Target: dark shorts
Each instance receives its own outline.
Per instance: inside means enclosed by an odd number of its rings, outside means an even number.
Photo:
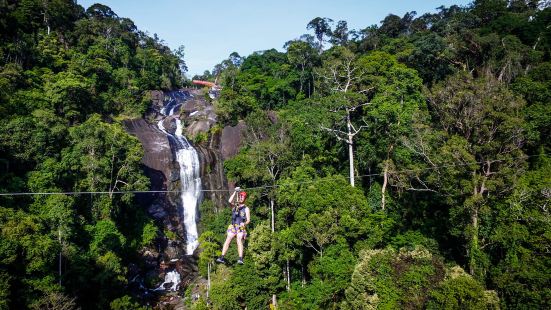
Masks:
[[[245,239],[247,235],[246,229],[245,228],[240,226],[237,224],[231,224],[228,226],[227,233],[230,234],[230,233],[236,235],[240,233],[244,234],[243,235],[243,239]]]

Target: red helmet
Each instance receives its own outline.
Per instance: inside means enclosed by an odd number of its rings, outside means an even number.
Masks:
[[[240,193],[239,191],[239,197],[241,201],[245,201],[245,200],[247,197],[247,193],[245,191],[241,191]]]

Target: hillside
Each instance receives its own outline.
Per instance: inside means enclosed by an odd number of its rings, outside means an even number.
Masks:
[[[549,1],[515,0],[476,0],[468,7],[441,7],[434,13],[381,16],[380,24],[349,30],[346,22],[318,16],[305,25],[306,34],[288,40],[282,53],[274,48],[244,56],[234,53],[197,79],[219,83],[221,95],[213,100],[202,90],[189,89],[183,47],[172,52],[161,39],[138,30],[134,23],[98,3],[86,10],[71,0],[0,1],[0,110],[4,119],[0,126],[0,309],[146,309],[150,308],[229,309],[426,309],[551,309],[550,205],[551,191],[551,11]],[[216,264],[232,215],[225,203],[234,185],[246,190],[251,213],[243,265],[239,264],[234,240],[225,258],[229,264]],[[189,240],[182,185],[184,165],[176,166],[177,151],[197,148],[202,179],[196,187],[198,240]],[[162,109],[171,96],[193,93],[168,113]],[[183,281],[166,283],[173,291],[158,289],[168,277]]]

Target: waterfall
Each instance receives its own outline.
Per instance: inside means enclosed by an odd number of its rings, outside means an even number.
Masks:
[[[184,221],[184,225],[186,232],[186,254],[191,256],[198,245],[198,234],[196,221],[198,204],[202,198],[202,193],[200,173],[200,164],[197,152],[182,133],[183,127],[179,118],[174,118],[177,127],[174,135],[168,132],[163,125],[163,119],[157,123],[160,130],[167,134],[172,141],[175,148],[176,159],[180,166],[181,197]],[[172,92],[168,94],[168,99],[165,103],[161,113],[166,116],[171,116],[180,108],[183,102],[191,96],[188,92]]]

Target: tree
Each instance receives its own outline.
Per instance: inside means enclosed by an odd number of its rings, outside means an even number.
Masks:
[[[444,38],[433,32],[429,32],[427,33],[420,34],[414,39],[413,43],[415,47],[414,51],[408,56],[406,61],[409,66],[417,70],[424,83],[430,85],[435,81],[440,81],[453,72],[453,68],[447,60],[441,56],[445,52],[446,46]]]
[[[318,49],[320,53],[323,48],[324,35],[330,37],[332,33],[331,32],[331,28],[330,24],[334,21],[332,19],[328,18],[326,18],[316,17],[308,23],[306,28],[309,29],[313,29],[316,37],[318,40]]]
[[[371,166],[374,160],[381,159],[382,163],[374,168],[382,171],[381,206],[384,210],[386,204],[387,188],[392,181],[392,171],[405,162],[409,156],[408,152],[399,141],[411,135],[411,125],[415,117],[422,117],[426,110],[426,106],[421,92],[422,82],[416,72],[397,62],[396,58],[384,52],[374,52],[359,59],[358,64],[364,72],[357,84],[369,89],[369,99],[370,105],[364,109],[363,121],[370,127],[358,136],[360,146],[358,150],[363,158],[363,165],[371,171]]]
[[[346,46],[348,42],[349,38],[348,39],[349,36],[347,22],[343,20],[339,21],[338,21],[337,25],[331,36],[330,42],[334,45]]]
[[[72,144],[65,154],[63,161],[67,164],[69,169],[79,171],[83,176],[77,184],[77,188],[93,191],[108,191],[110,199],[115,199],[113,193],[125,189],[146,189],[149,181],[140,173],[140,162],[143,155],[143,151],[136,138],[126,133],[120,125],[103,123],[98,115],[94,115],[81,125],[71,128],[70,135]],[[121,196],[123,200],[131,201],[132,194],[125,194]]]
[[[328,112],[336,114],[334,118],[338,120],[336,124],[330,127],[321,124],[322,129],[328,131],[340,141],[344,141],[348,144],[349,166],[349,178],[351,186],[354,186],[355,182],[354,154],[353,139],[365,126],[354,125],[351,114],[360,108],[369,104],[366,100],[364,93],[368,91],[367,89],[361,89],[357,82],[361,77],[362,73],[361,69],[355,61],[353,53],[349,50],[343,47],[336,47],[331,50],[323,61],[324,63],[322,68],[316,72],[320,77],[320,88],[325,89],[325,92],[333,95],[323,99],[322,105],[327,107]],[[341,125],[340,122],[344,122],[346,130],[340,130]]]
[[[102,19],[114,19],[118,18],[118,15],[114,12],[113,12],[111,8],[107,6],[102,4],[96,3],[88,8],[86,11],[87,16],[91,18]]]
[[[307,86],[307,97],[310,97],[313,91],[313,68],[319,61],[317,53],[312,45],[307,43],[307,42],[295,40],[290,42],[287,46],[287,55],[289,63],[299,68],[300,70],[300,82],[299,93],[303,93],[305,90],[305,83]]]
[[[345,298],[342,304],[343,308],[355,309],[404,308],[424,308],[429,297],[428,292],[435,288],[445,277],[445,268],[441,259],[434,256],[422,247],[418,247],[411,251],[403,249],[397,251],[391,248],[379,250],[365,250],[360,253],[360,257],[352,275],[350,283],[345,292]]]
[[[487,259],[481,250],[486,246],[487,235],[480,235],[491,222],[480,220],[490,218],[496,205],[491,202],[512,191],[514,181],[526,168],[523,158],[522,147],[526,140],[527,130],[522,126],[523,120],[519,112],[525,103],[490,77],[475,79],[468,74],[457,74],[434,88],[429,100],[434,113],[434,120],[444,136],[441,145],[429,159],[438,167],[445,162],[456,166],[436,170],[440,176],[434,178],[441,183],[437,186],[451,198],[458,199],[451,201],[451,219],[455,225],[454,233],[463,235],[466,241],[467,255],[469,259],[469,271],[471,275],[482,276],[487,267]],[[463,184],[459,189],[456,182]]]
[[[236,52],[232,52],[227,59],[218,64],[213,68],[212,73],[215,79],[214,82],[230,88],[235,91],[237,90],[236,79],[239,72],[239,68],[243,63],[244,59]]]
[[[477,281],[463,271],[463,270],[455,266],[451,271],[445,280],[434,290],[430,294],[430,299],[427,305],[427,309],[480,309],[484,308],[489,309],[499,309],[499,300],[494,291],[484,291],[482,284]]]
[[[185,53],[185,47],[182,45],[180,45],[176,51],[173,53],[178,57],[179,61],[179,66],[180,70],[182,73],[183,74],[188,71],[188,68],[184,59]]]
[[[60,310],[69,310],[78,309],[75,298],[68,297],[62,293],[57,292],[53,292],[46,295],[36,302],[37,303],[32,304],[31,309],[35,309]]]
[[[199,256],[199,267],[203,275],[205,274],[205,266],[206,264],[207,286],[207,300],[209,297],[211,285],[211,270],[214,262],[214,258],[217,253],[220,246],[215,240],[215,234],[211,231],[203,231],[199,237],[199,242],[201,250],[202,250]]]
[[[298,244],[310,249],[319,256],[323,256],[325,247],[338,241],[345,240],[352,245],[359,240],[364,239],[356,246],[368,246],[373,247],[381,243],[385,232],[392,228],[392,221],[368,206],[365,197],[359,188],[348,186],[345,178],[337,175],[332,175],[322,178],[315,177],[312,168],[307,166],[300,166],[287,178],[280,181],[280,186],[277,191],[277,200],[280,207],[278,214],[278,220],[280,227],[289,228],[294,238]],[[376,221],[380,225],[373,225]]]
[[[330,111],[337,114],[338,119],[340,115],[340,121],[332,127],[326,127],[322,125],[322,129],[326,130],[339,140],[344,142],[348,145],[349,165],[349,181],[351,186],[355,187],[355,176],[354,153],[354,137],[363,129],[367,127],[367,124],[359,126],[354,126],[352,119],[352,113],[354,113],[362,107],[368,105],[369,103],[365,101],[365,96],[344,93],[344,95],[332,95],[323,99],[330,101],[329,105],[333,107]],[[345,125],[346,131],[335,129],[341,127],[343,122]]]
[[[62,117],[71,123],[81,122],[87,114],[92,112],[94,107],[91,104],[91,86],[83,76],[76,74],[64,72],[61,72],[54,77],[51,83],[46,84],[45,89],[45,94],[57,115]]]

